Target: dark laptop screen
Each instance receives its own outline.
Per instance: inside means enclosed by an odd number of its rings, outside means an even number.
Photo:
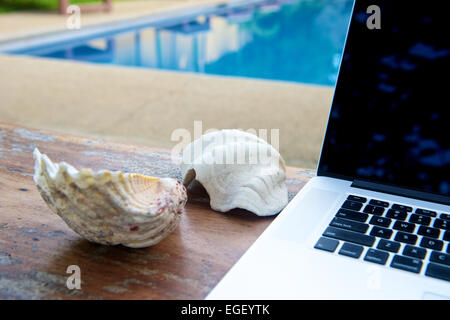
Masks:
[[[386,0],[357,1],[354,11],[344,53],[319,166],[318,174],[348,179],[355,179],[422,191],[445,196],[450,195],[450,89],[449,85],[450,69],[449,19],[446,1],[434,0],[415,2]],[[380,19],[376,21],[375,11],[367,12],[369,5],[377,5],[380,9]],[[381,29],[369,29],[367,23],[373,28],[379,20]]]

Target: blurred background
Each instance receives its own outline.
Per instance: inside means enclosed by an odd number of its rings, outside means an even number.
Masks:
[[[129,143],[145,144],[154,147],[172,148],[178,141],[171,141],[171,133],[178,128],[185,128],[193,132],[194,120],[202,120],[203,130],[213,128],[268,129],[280,129],[280,151],[288,164],[313,169],[317,164],[352,7],[354,0],[307,0],[234,1],[218,0],[127,0],[113,1],[112,10],[81,10],[81,30],[68,30],[67,21],[71,16],[58,14],[59,0],[0,0],[0,121]],[[103,1],[75,0],[69,4],[98,5]],[[88,35],[81,33],[96,29]]]

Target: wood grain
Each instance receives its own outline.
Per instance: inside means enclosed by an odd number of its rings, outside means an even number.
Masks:
[[[210,209],[207,197],[203,191],[194,190],[189,193],[189,201],[179,227],[168,237],[156,246],[142,249],[133,249],[120,246],[104,246],[91,243],[81,238],[66,225],[57,215],[53,214],[41,198],[32,180],[33,168],[32,150],[37,147],[55,161],[66,161],[79,168],[85,167],[133,172],[162,177],[167,176],[180,179],[181,175],[177,166],[172,163],[168,150],[131,145],[126,145],[26,128],[0,123],[0,299],[203,299],[271,222],[273,217],[261,218],[243,210],[234,210],[229,213],[218,213]],[[314,174],[313,170],[305,170],[289,167],[287,182],[291,199]],[[66,286],[67,275],[66,270],[69,265],[77,265],[81,268],[82,290],[69,290]]]

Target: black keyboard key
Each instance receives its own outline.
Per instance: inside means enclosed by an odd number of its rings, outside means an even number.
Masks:
[[[443,242],[440,240],[424,237],[423,237],[420,243],[420,246],[426,248],[434,250],[441,251],[443,247]]]
[[[447,248],[447,253],[449,253],[450,255],[450,243],[448,243]]]
[[[445,220],[437,218],[434,223],[433,226],[436,228],[444,229],[446,230],[450,230],[450,222],[449,220]]]
[[[366,232],[369,226],[369,225],[350,220],[339,218],[334,218],[330,224],[330,226],[349,230],[357,232],[364,233]]]
[[[438,238],[440,234],[440,230],[435,228],[423,226],[420,226],[420,227],[417,233],[420,235],[421,235],[434,238]]]
[[[339,252],[339,254],[347,256],[354,258],[359,258],[363,250],[363,246],[358,245],[350,243],[345,242],[341,248]]]
[[[409,245],[406,245],[403,251],[403,255],[412,257],[420,259],[424,259],[425,256],[427,252],[426,249],[421,248]]]
[[[430,258],[430,261],[442,264],[449,265],[450,267],[450,254],[442,253],[443,252],[432,251]]]
[[[358,211],[362,209],[363,204],[359,202],[356,202],[347,200],[343,203],[342,208]]]
[[[399,255],[395,255],[391,263],[391,267],[399,269],[416,273],[419,273],[422,267],[422,261],[418,259]]]
[[[372,200],[369,201],[369,204],[382,207],[387,207],[385,208],[389,207],[389,203],[384,201],[372,199]]]
[[[378,244],[377,247],[379,249],[395,253],[397,253],[400,247],[400,243],[393,241],[382,239],[381,239]]]
[[[416,215],[417,214],[424,215],[432,217],[436,217],[437,215],[438,214],[434,211],[423,209],[419,209],[419,208],[415,210]]]
[[[396,235],[394,240],[397,241],[410,244],[415,244],[417,240],[418,237],[415,235],[398,231]]]
[[[428,276],[439,279],[447,281],[450,281],[450,267],[449,267],[442,265],[431,263],[429,263],[425,273],[426,276]]]
[[[384,213],[385,209],[382,207],[375,206],[371,205],[366,205],[363,211],[363,212],[374,215],[382,215]]]
[[[401,221],[396,221],[394,224],[393,228],[397,230],[404,231],[404,232],[413,233],[415,228],[415,224],[410,223]]]
[[[428,216],[413,214],[410,217],[409,221],[413,223],[419,224],[427,226],[430,224],[431,220],[432,219]]]
[[[450,220],[450,214],[447,214],[443,213],[440,215],[440,219],[449,220]]]
[[[386,215],[386,217],[395,219],[400,220],[405,220],[407,216],[407,213],[405,211],[389,209]]]
[[[369,222],[370,224],[375,225],[381,226],[384,227],[389,227],[389,224],[390,226],[392,220],[388,218],[383,217],[373,216]]]
[[[369,249],[366,254],[364,258],[365,261],[367,261],[380,264],[382,265],[386,264],[386,262],[389,256],[389,253],[387,252],[374,249]]]
[[[363,213],[345,209],[340,209],[336,215],[336,217],[341,218],[348,219],[360,222],[364,222],[367,220],[368,216],[368,214]]]
[[[314,248],[326,251],[333,252],[334,252],[339,243],[340,242],[336,240],[323,237],[321,237],[318,241],[314,247]]]
[[[446,241],[450,241],[450,231],[446,231],[444,234],[443,239]]]
[[[411,212],[412,211],[412,207],[404,205],[397,204],[393,204],[391,208],[395,210],[400,210],[408,212]]]
[[[375,237],[354,232],[333,227],[328,227],[323,234],[323,236],[346,241],[362,245],[371,247],[375,241]]]
[[[364,197],[352,195],[350,195],[347,197],[347,201],[348,200],[364,203],[368,200]]]
[[[393,231],[389,229],[381,228],[383,227],[374,226],[369,234],[376,237],[380,237],[386,239],[390,239],[390,238],[392,235]]]

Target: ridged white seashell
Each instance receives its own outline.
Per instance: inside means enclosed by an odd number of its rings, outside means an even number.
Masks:
[[[210,198],[210,206],[217,211],[226,212],[235,208],[242,208],[261,216],[273,215],[281,211],[286,205],[288,201],[287,187],[285,183],[286,177],[285,163],[280,154],[269,144],[255,135],[239,130],[222,130],[203,135],[198,139],[189,144],[183,151],[182,167],[183,183],[186,187],[195,179],[205,188]]]
[[[120,244],[130,247],[136,248],[154,245],[160,241],[177,227],[187,199],[186,190],[177,180],[169,178],[156,178],[133,173],[124,173],[120,171],[112,171],[102,170],[94,173],[91,169],[84,169],[78,170],[64,162],[58,164],[54,163],[44,154],[35,149],[33,154],[35,159],[35,167],[34,180],[42,197],[54,213],[58,214],[67,224],[73,230],[83,237],[90,241],[102,244],[115,245]]]

